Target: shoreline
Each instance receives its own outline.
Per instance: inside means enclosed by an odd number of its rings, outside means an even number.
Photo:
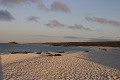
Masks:
[[[11,79],[24,80],[26,79],[31,80],[35,79],[36,80],[51,80],[55,79],[57,80],[61,79],[63,80],[70,79],[77,80],[75,79],[86,80],[91,80],[95,79],[98,80],[102,79],[105,80],[109,80],[113,79],[118,80],[120,79],[120,70],[119,66],[120,66],[119,62],[120,58],[120,49],[115,50],[111,48],[105,48],[108,50],[103,50],[103,48],[95,48],[88,52],[80,51],[72,52],[58,53],[52,52],[48,52],[49,54],[44,53],[40,54],[31,53],[25,54],[24,53],[20,54],[15,54],[1,55],[1,59],[3,75],[3,79]],[[55,56],[55,54],[61,54],[61,56]],[[117,56],[119,57],[116,57]]]

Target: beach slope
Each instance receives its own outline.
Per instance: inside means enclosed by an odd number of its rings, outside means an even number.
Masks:
[[[2,61],[2,67],[3,75],[3,79],[8,80],[120,80],[120,70],[103,64],[97,62],[93,60],[90,60],[87,54],[88,52],[72,52],[68,53],[61,53],[62,56],[48,56],[48,54],[32,54],[32,57],[31,54],[15,54],[5,55],[1,55]],[[17,57],[17,58],[14,57],[18,56]],[[109,54],[108,55],[109,57]],[[8,57],[5,57],[6,56]],[[23,56],[25,57],[22,57]]]

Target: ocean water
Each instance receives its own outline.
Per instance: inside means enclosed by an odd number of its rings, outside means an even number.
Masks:
[[[46,51],[51,52],[57,52],[66,51],[64,52],[73,51],[82,51],[91,50],[89,48],[85,47],[70,47],[58,46],[54,46],[42,44],[10,44],[0,43],[0,53],[11,52],[40,52],[41,50],[45,52],[48,52]]]

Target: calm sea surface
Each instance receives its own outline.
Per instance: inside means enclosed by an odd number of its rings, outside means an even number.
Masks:
[[[41,50],[44,51],[57,52],[64,51],[66,52],[71,51],[82,51],[89,50],[89,48],[85,47],[68,47],[58,46],[54,46],[42,44],[6,44],[0,43],[0,53],[9,52],[40,52]]]

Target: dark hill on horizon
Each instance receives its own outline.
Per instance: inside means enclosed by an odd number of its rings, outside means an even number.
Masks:
[[[102,42],[53,42],[45,43],[43,44],[47,44],[55,46],[97,46],[110,47],[120,47],[120,41],[106,41]]]

